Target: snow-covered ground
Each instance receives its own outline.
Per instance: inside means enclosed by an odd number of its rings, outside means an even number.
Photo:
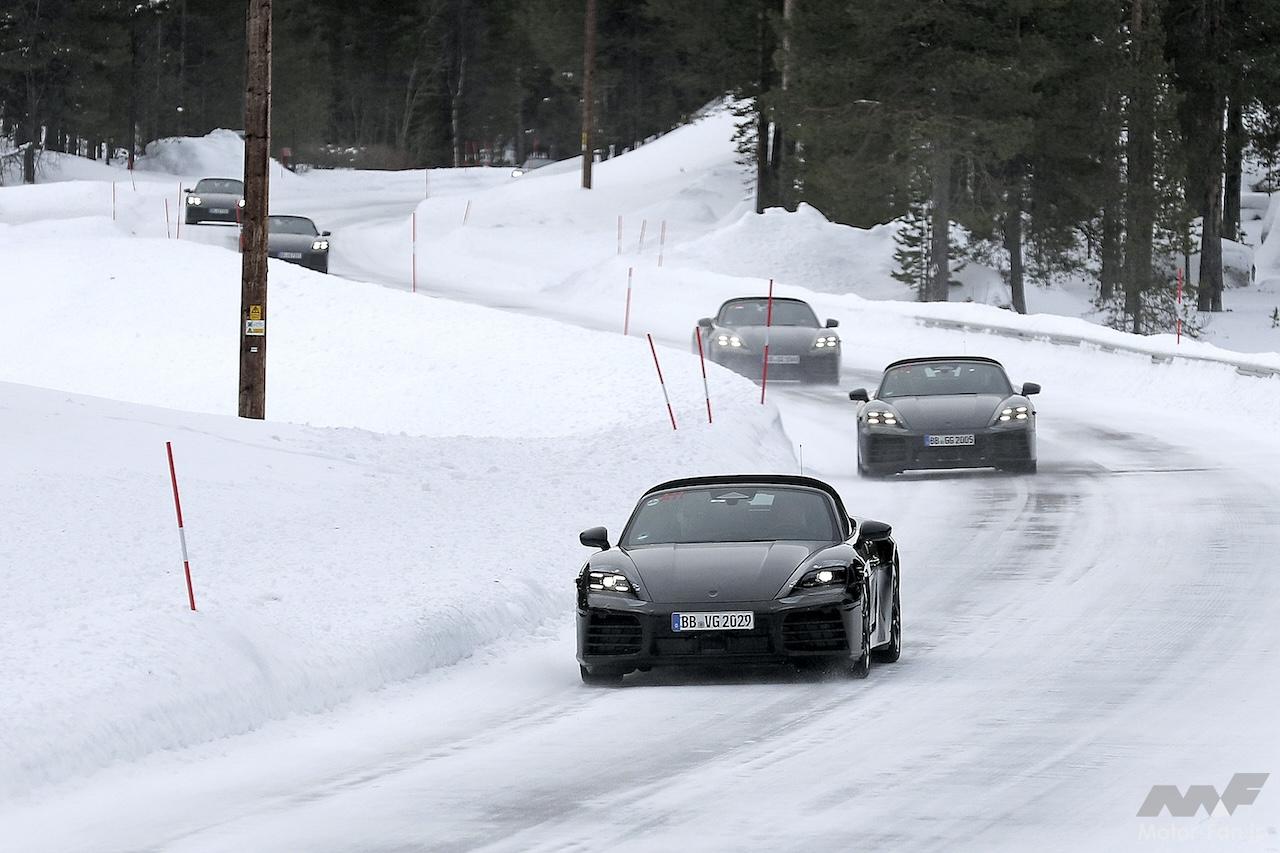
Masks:
[[[201,176],[237,172],[236,146],[223,136],[153,145],[147,170],[109,180],[66,166],[68,181],[0,190],[0,509],[0,554],[0,825],[18,850],[803,849],[1280,849],[1280,788],[1230,817],[1136,819],[1151,784],[1224,786],[1232,774],[1280,768],[1274,728],[1280,492],[1280,380],[1237,372],[1233,360],[1280,368],[1280,356],[1122,335],[1071,316],[1018,317],[983,304],[928,306],[888,301],[891,235],[833,226],[814,211],[752,215],[722,112],[596,168],[596,190],[582,192],[570,167],[512,179],[506,170],[285,173],[271,190],[274,211],[306,213],[334,232],[333,277],[271,262],[268,422],[240,422],[234,415],[239,280],[231,227],[164,228],[164,203]],[[584,555],[575,533],[597,522],[618,528],[638,490],[669,475],[720,470],[795,470],[802,453],[805,469],[835,481],[855,513],[893,521],[904,554],[905,655],[857,684],[770,672],[635,675],[622,691],[593,691],[578,685],[573,656],[571,579]],[[1041,382],[1041,475],[1011,478],[976,472],[867,482],[853,476],[853,407],[840,391],[758,387],[712,367],[715,424],[707,425],[691,324],[729,296],[764,292],[768,281],[842,322],[847,386],[870,384],[888,359],[938,351],[996,355],[1019,381]],[[163,442],[173,441],[200,611],[187,611]],[[680,429],[671,431],[645,333],[654,334]],[[631,337],[621,336],[628,269],[632,269]]]

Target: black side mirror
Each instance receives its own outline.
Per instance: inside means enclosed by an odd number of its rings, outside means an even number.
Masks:
[[[702,318],[697,321],[697,325],[702,328],[710,329],[713,325],[713,322],[711,318]]]
[[[857,402],[869,402],[869,394],[865,388],[858,388],[849,392],[849,400]]]
[[[331,235],[331,231],[326,230],[320,232],[320,236],[322,236],[327,237]]]
[[[608,550],[610,546],[608,538],[607,528],[602,527],[593,527],[583,531],[580,535],[580,541],[582,545],[589,547],[594,547],[603,550]]]
[[[193,192],[193,188],[184,188],[183,192],[189,194]]]
[[[837,328],[839,325],[839,321],[835,319],[828,318],[825,322],[825,328]]]
[[[1037,383],[1031,382],[1027,382],[1022,385],[1021,392],[1023,396],[1029,396],[1041,393],[1041,386]]]

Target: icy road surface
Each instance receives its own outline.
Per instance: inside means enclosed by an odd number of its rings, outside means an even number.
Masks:
[[[1280,579],[1256,555],[1280,553],[1280,488],[1257,471],[1274,470],[1274,453],[1257,467],[1239,442],[1216,457],[1145,433],[1136,414],[1116,411],[1110,424],[1042,412],[1041,474],[1029,478],[968,471],[867,482],[852,477],[852,407],[835,392],[779,391],[789,430],[857,512],[893,521],[903,552],[904,656],[899,664],[876,666],[868,681],[804,677],[783,670],[636,674],[619,689],[590,689],[578,683],[570,612],[550,633],[318,717],[273,724],[254,734],[101,774],[9,826],[35,850],[314,851],[704,849],[1026,850],[1276,849],[1280,788],[1269,787],[1232,817],[1144,820],[1134,816],[1152,784],[1226,784],[1232,773],[1280,768],[1273,677],[1259,677],[1259,662],[1273,660],[1280,623],[1274,613]]]

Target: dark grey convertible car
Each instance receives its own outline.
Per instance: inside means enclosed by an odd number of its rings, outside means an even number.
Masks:
[[[765,342],[769,343],[768,362],[768,378],[805,380],[834,384],[840,380],[841,338],[832,330],[839,325],[837,320],[827,319],[822,326],[812,308],[803,300],[773,298],[771,316],[767,297],[729,299],[720,308],[716,317],[699,319],[698,324],[707,358],[757,381],[762,378]],[[692,343],[696,353],[696,338]]]
[[[238,209],[244,206],[244,189],[243,182],[236,179],[220,178],[205,178],[198,181],[195,187],[186,189],[186,206],[185,220],[188,225],[211,221],[229,223],[238,223]]]
[[[1040,392],[1039,384],[1028,382],[1015,390],[1000,363],[990,358],[964,356],[906,359],[888,365],[873,399],[862,387],[850,392],[850,399],[864,403],[857,419],[858,471],[869,476],[893,474],[912,469],[992,467],[1030,473],[1036,471],[1036,412],[1028,397]]]
[[[898,552],[888,524],[849,517],[837,491],[825,482],[808,477],[780,475],[737,475],[672,480],[644,493],[615,546],[603,527],[583,531],[580,542],[602,550],[591,557],[577,578],[577,654],[583,681],[590,684],[618,683],[627,672],[659,666],[790,662],[840,666],[856,677],[866,677],[872,657],[891,662],[900,657],[901,635]]]
[[[328,273],[330,231],[318,231],[313,221],[307,217],[290,215],[270,215],[268,219],[268,256],[299,264],[323,273]]]

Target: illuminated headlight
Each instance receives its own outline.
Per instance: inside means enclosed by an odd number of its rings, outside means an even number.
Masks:
[[[317,251],[327,251],[329,247],[329,243],[328,240],[322,239],[318,239],[313,242],[312,246],[312,250]]]
[[[820,566],[812,569],[805,573],[795,587],[793,591],[813,590],[843,588],[847,583],[849,575],[849,566],[841,564]]]
[[[511,170],[511,177],[521,177],[524,173],[524,169],[516,168]]]
[[[238,199],[237,206],[241,208],[245,207],[245,199]]]
[[[720,334],[715,339],[716,345],[724,347],[740,348],[744,345],[738,335]]]
[[[821,349],[838,347],[839,341],[838,336],[834,335],[825,335],[818,337],[814,344],[814,348]]]
[[[635,588],[625,576],[616,572],[597,570],[588,570],[588,589],[592,591],[617,593],[625,595],[636,596]]]
[[[893,411],[885,410],[873,410],[866,413],[868,426],[881,426],[898,427],[902,426],[901,421]]]
[[[1014,407],[1006,407],[1002,409],[998,417],[998,422],[1003,423],[1022,421],[1027,421],[1029,418],[1029,406],[1016,406]]]
[[[192,195],[188,195],[186,200],[188,205],[193,206],[198,206],[202,204],[202,201],[200,197]]]

